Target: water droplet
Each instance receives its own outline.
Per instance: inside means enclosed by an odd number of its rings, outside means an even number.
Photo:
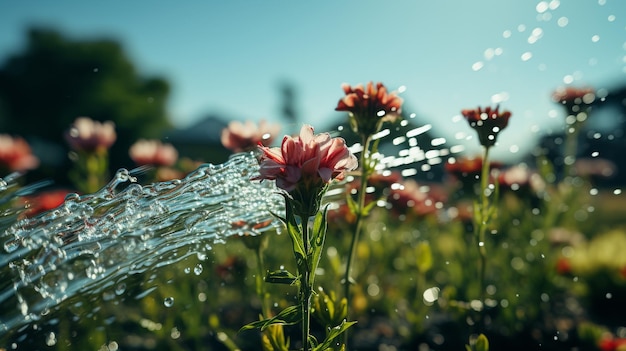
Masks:
[[[523,61],[527,61],[531,59],[533,55],[532,54],[531,52],[526,52],[521,55],[522,62]]]
[[[557,21],[557,25],[560,27],[564,27],[567,26],[569,21],[567,17],[560,17]]]
[[[482,61],[478,61],[474,63],[471,68],[472,68],[473,71],[478,71],[482,69],[484,65]]]
[[[440,290],[438,287],[433,287],[426,289],[423,294],[423,299],[425,304],[427,305],[431,305],[438,299]]]
[[[181,334],[177,327],[173,327],[170,334],[171,338],[176,340],[176,339],[180,338]]]
[[[57,342],[56,336],[54,332],[50,332],[46,337],[46,339],[45,341],[47,346],[54,346]]]
[[[115,290],[115,292],[118,296],[123,294],[126,290],[126,284],[122,282],[118,284]]]
[[[540,1],[536,6],[536,10],[538,13],[542,13],[548,10],[549,6],[547,1]]]
[[[612,293],[608,292],[610,293],[606,293],[605,297],[607,298],[605,299],[611,299],[612,297]]]
[[[593,35],[591,39],[592,42],[598,42],[600,40],[600,36],[598,35]]]
[[[184,269],[184,273],[187,274],[189,274],[191,272],[191,268],[189,267],[185,267]]]
[[[607,19],[608,19],[609,22],[611,22],[615,21],[616,17],[613,15],[609,15]]]
[[[200,275],[203,271],[203,266],[200,264],[196,264],[196,266],[194,268],[194,274],[196,275]]]
[[[622,190],[620,189],[615,189],[613,192],[614,195],[620,195],[622,192]]]
[[[164,303],[165,307],[172,307],[174,303],[174,298],[172,297],[168,297],[164,299]]]
[[[552,10],[556,10],[560,5],[560,1],[558,0],[551,0],[549,4],[549,9]]]

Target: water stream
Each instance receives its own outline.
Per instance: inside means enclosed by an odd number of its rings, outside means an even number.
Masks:
[[[278,226],[271,213],[280,213],[282,200],[272,182],[251,182],[250,178],[258,173],[258,163],[254,154],[237,154],[222,165],[203,165],[183,179],[141,186],[130,171],[119,170],[109,184],[96,193],[84,195],[71,194],[66,197],[65,203],[56,209],[30,219],[23,219],[8,223],[3,218],[3,228],[8,227],[0,233],[1,252],[0,257],[0,305],[4,311],[0,318],[0,337],[11,332],[23,330],[30,324],[57,310],[62,302],[78,295],[88,298],[102,293],[105,288],[124,293],[127,278],[150,269],[168,265],[194,254],[200,255],[211,249],[211,245],[228,237],[245,233],[258,234]],[[0,198],[6,196],[0,188]]]

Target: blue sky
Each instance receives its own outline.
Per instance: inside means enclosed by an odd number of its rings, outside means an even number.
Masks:
[[[376,1],[366,0],[316,1],[237,1],[213,0],[170,3],[150,0],[91,2],[74,0],[36,1],[0,0],[0,61],[21,48],[25,38],[25,29],[32,25],[49,25],[74,38],[106,37],[118,39],[143,74],[164,76],[173,84],[168,113],[176,126],[183,127],[212,112],[241,120],[276,119],[280,114],[279,84],[286,80],[297,87],[298,112],[304,122],[313,124],[319,132],[346,116],[333,110],[343,93],[339,85],[381,81],[392,90],[402,87],[406,113],[414,112],[451,143],[461,142],[475,133],[458,117],[460,109],[499,103],[513,113],[510,125],[500,136],[499,158],[526,150],[532,137],[561,128],[562,112],[549,98],[551,91],[564,84],[593,86],[597,89],[609,89],[626,81],[626,0],[539,1],[499,0],[446,0],[432,1],[410,0]],[[476,141],[465,142],[471,151]]]

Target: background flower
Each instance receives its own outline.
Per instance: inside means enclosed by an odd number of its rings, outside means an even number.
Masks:
[[[370,81],[365,88],[360,84],[354,87],[344,83],[342,87],[346,95],[338,103],[335,111],[345,111],[349,112],[351,125],[354,132],[361,135],[372,135],[378,131],[382,122],[393,122],[399,118],[403,101],[395,92],[388,93],[386,87],[380,82],[375,85]]]
[[[488,107],[483,109],[479,107],[475,109],[466,109],[462,110],[462,114],[467,120],[471,127],[477,131],[481,145],[488,147],[495,145],[497,136],[508,124],[508,121],[512,114],[508,111],[499,112],[499,105],[494,108]]]
[[[280,125],[268,123],[264,120],[261,120],[258,125],[251,121],[247,121],[244,123],[237,121],[233,121],[228,124],[227,128],[223,129],[221,135],[221,141],[224,147],[234,152],[250,151],[255,149],[259,143],[265,146],[270,146],[274,139],[280,130]]]
[[[116,140],[117,136],[115,130],[115,126],[113,122],[109,121],[102,123],[91,119],[87,117],[78,117],[65,135],[66,140],[72,149],[79,151],[86,151],[91,152],[95,151],[108,150]]]
[[[569,87],[558,87],[552,94],[552,100],[565,106],[568,113],[576,113],[581,111],[595,100],[595,92],[593,88],[588,87],[580,88],[568,86]]]
[[[0,170],[4,172],[24,171],[36,168],[39,164],[38,158],[33,155],[30,147],[26,141],[19,137],[12,137],[8,135],[0,135]]]
[[[152,140],[140,139],[129,148],[129,157],[139,166],[144,165],[167,166],[172,166],[178,160],[178,151],[170,144],[164,144],[158,140]]]

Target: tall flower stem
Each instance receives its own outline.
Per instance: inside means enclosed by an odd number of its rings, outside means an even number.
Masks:
[[[348,317],[349,315],[351,298],[350,289],[352,282],[351,274],[353,261],[356,255],[356,251],[365,215],[365,200],[367,184],[367,180],[370,172],[369,163],[369,150],[371,142],[371,136],[364,136],[362,140],[363,142],[363,149],[361,153],[359,162],[361,166],[361,181],[356,204],[356,218],[355,229],[353,233],[347,260],[344,281],[344,297],[346,298],[348,309]],[[344,343],[347,347],[348,335],[347,331],[344,335]]]
[[[567,126],[563,159],[564,165],[563,179],[567,179],[573,176],[572,167],[576,160],[578,145],[578,137],[581,126],[575,121],[573,125]]]
[[[309,349],[310,319],[312,286],[311,285],[312,281],[311,276],[315,274],[308,269],[303,270],[300,289],[300,301],[302,309],[302,336],[303,350],[308,351]],[[304,252],[308,253],[310,249],[310,242],[309,219],[310,218],[306,215],[301,216],[302,224],[302,232],[304,244]]]
[[[484,305],[482,307],[484,310],[485,294],[485,275],[487,262],[486,237],[485,238],[490,215],[490,209],[488,196],[489,178],[490,169],[489,160],[489,153],[490,147],[484,147],[483,161],[481,173],[480,200],[477,222],[477,242],[480,259],[479,272],[480,303]]]
[[[263,277],[265,272],[264,271],[263,248],[260,246],[254,249],[257,263],[257,271],[255,283],[256,283],[256,290],[257,294],[261,300],[261,309],[264,317],[267,318],[271,317],[271,312],[268,297],[264,285],[264,281]]]

